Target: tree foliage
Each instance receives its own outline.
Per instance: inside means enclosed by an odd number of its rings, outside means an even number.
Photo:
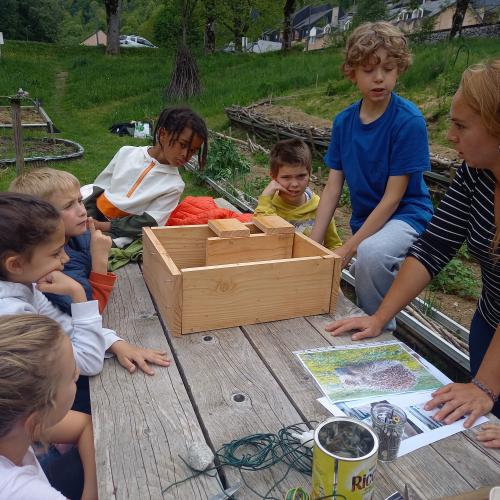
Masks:
[[[357,4],[357,10],[354,16],[353,21],[353,26],[355,27],[365,22],[372,21],[377,21],[386,19],[387,13],[386,5],[384,0],[360,0]]]

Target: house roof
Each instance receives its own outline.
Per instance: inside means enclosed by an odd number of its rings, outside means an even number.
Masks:
[[[309,16],[308,16],[300,22],[296,24],[294,24],[293,29],[299,30],[306,27],[313,26],[318,20],[322,18],[326,15],[331,15],[332,8],[330,8],[319,12],[313,13]]]
[[[312,6],[306,6],[300,9],[293,14],[293,29],[299,29],[305,26],[308,26],[312,24],[317,20],[324,16],[327,12],[332,10],[332,6],[329,4],[322,4],[324,5]]]

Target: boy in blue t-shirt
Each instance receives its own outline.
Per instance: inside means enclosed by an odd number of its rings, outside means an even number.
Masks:
[[[432,215],[432,204],[423,176],[424,171],[430,170],[429,148],[425,121],[420,111],[413,103],[398,96],[393,91],[398,78],[409,66],[411,58],[404,35],[395,27],[386,22],[364,23],[353,31],[347,42],[345,60],[342,68],[345,74],[360,90],[362,99],[339,113],[334,121],[331,140],[324,161],[331,170],[319,205],[311,238],[322,243],[326,228],[337,207],[345,180],[349,188],[352,208],[351,227],[353,236],[334,252],[343,257],[345,266],[356,253],[358,261],[350,268],[356,279],[356,292],[359,306],[369,315],[375,312],[392,283],[401,263],[414,240],[422,233]],[[393,318],[386,327],[393,330],[396,324]]]

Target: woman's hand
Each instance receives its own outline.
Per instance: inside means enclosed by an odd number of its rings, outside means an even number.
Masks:
[[[381,334],[383,330],[383,326],[376,316],[362,316],[360,317],[354,317],[335,321],[329,324],[325,328],[325,330],[331,332],[331,336],[338,336],[350,331],[359,330],[351,336],[352,340],[361,340],[367,338],[375,337]]]
[[[482,424],[479,431],[476,435],[476,439],[481,442],[487,448],[500,448],[500,424],[492,423]]]
[[[446,424],[450,424],[466,415],[469,415],[464,424],[465,429],[473,425],[477,418],[491,411],[493,407],[493,401],[486,393],[473,384],[451,383],[439,389],[432,394],[432,398],[424,407],[425,410],[431,410],[437,407],[442,406],[433,418],[437,421],[442,421]]]

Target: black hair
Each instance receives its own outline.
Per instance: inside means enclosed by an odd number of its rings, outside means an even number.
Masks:
[[[163,129],[170,134],[169,145],[172,145],[186,128],[191,129],[192,134],[189,140],[189,150],[191,147],[192,141],[194,136],[200,137],[203,141],[202,147],[198,153],[198,161],[201,171],[205,166],[208,149],[208,131],[204,120],[189,108],[175,107],[171,107],[163,110],[158,118],[154,131],[153,138],[153,144],[156,145],[159,141],[160,130]]]
[[[18,193],[5,193],[0,193],[0,279],[6,279],[4,260],[11,253],[22,254],[30,259],[35,248],[49,239],[56,231],[61,219],[58,210],[49,203],[29,195]]]

